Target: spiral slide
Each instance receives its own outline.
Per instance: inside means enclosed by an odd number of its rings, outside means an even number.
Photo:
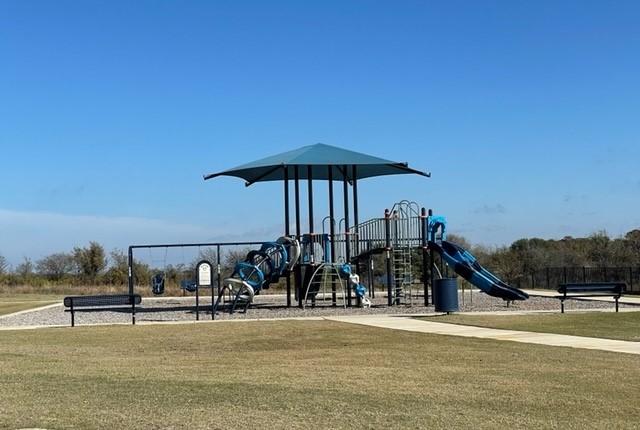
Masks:
[[[453,243],[442,240],[441,242],[433,241],[429,241],[429,248],[439,253],[450,267],[457,273],[472,284],[489,295],[500,298],[507,301],[521,300],[525,300],[529,298],[528,294],[516,288],[509,286],[479,264],[474,256],[469,252],[463,248]]]

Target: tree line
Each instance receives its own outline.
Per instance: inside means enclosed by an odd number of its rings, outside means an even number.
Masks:
[[[491,247],[471,244],[464,236],[449,233],[447,240],[457,244],[470,251],[481,264],[507,282],[519,285],[520,281],[529,279],[531,275],[547,269],[565,267],[582,268],[631,267],[635,276],[640,276],[640,229],[634,229],[621,237],[612,238],[604,231],[596,232],[586,237],[577,237],[566,236],[560,239],[522,238],[507,246]],[[414,280],[421,280],[423,275],[421,250],[415,250],[412,254],[412,273]],[[374,256],[374,276],[383,277],[385,273],[385,263],[383,255]],[[439,266],[439,257],[435,259]]]
[[[4,256],[0,255],[0,284],[10,286],[29,285],[33,286],[54,285],[126,285],[128,281],[128,257],[126,252],[118,249],[107,252],[101,244],[92,241],[86,246],[73,248],[72,252],[56,252],[35,261],[26,257],[18,264],[12,267]],[[137,285],[148,285],[154,273],[162,272],[167,283],[177,285],[183,280],[194,279],[194,270],[198,261],[205,259],[214,263],[218,260],[215,250],[204,249],[199,251],[194,260],[186,263],[152,265],[138,259],[134,259],[133,274]],[[221,255],[221,268],[224,273],[230,273],[237,261],[244,259],[249,249],[232,249]]]
[[[582,238],[566,236],[559,240],[534,238],[517,240],[508,246],[491,249],[484,247],[472,247],[481,264],[496,271],[509,280],[514,282],[521,278],[548,268],[569,267],[588,267],[593,268],[616,267],[640,267],[640,230],[636,229],[628,232],[622,237],[612,238],[603,230]]]
[[[517,240],[508,246],[497,247],[475,246],[462,236],[450,234],[448,239],[470,250],[482,264],[506,280],[512,282],[549,267],[640,267],[640,229],[634,229],[621,237],[611,238],[603,230],[581,238],[568,236],[558,239],[525,238]],[[87,285],[126,285],[128,277],[128,264],[126,252],[117,249],[107,253],[102,245],[91,241],[87,246],[74,248],[71,252],[56,252],[36,261],[26,258],[14,267],[0,254],[0,283],[7,285],[32,285],[36,286],[50,284]],[[208,249],[200,252],[193,262],[155,267],[140,261],[135,261],[134,270],[137,285],[148,284],[154,273],[161,269],[167,282],[177,284],[184,279],[192,279],[196,262],[203,258],[213,262],[218,261],[214,250]],[[244,259],[248,249],[234,249],[221,254],[222,273],[230,273],[237,261]],[[417,249],[413,258],[416,280],[422,275],[421,258]],[[381,259],[377,257],[375,275],[382,275],[385,267]]]
[[[91,242],[85,247],[76,247],[70,252],[55,252],[36,261],[24,256],[23,261],[13,267],[9,265],[5,257],[0,255],[0,282],[6,285],[36,285],[65,283],[70,284],[111,284],[121,283],[127,279],[127,258],[123,251],[113,250],[108,256],[103,246],[96,242]]]

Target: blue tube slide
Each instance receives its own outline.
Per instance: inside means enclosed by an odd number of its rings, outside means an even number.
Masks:
[[[500,298],[507,301],[521,300],[525,300],[529,298],[528,294],[516,288],[509,286],[479,264],[474,256],[469,252],[463,248],[450,242],[443,241],[441,242],[429,242],[429,248],[439,253],[451,268],[462,277],[481,290],[489,295]]]

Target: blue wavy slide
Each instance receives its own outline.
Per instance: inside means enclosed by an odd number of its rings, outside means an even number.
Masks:
[[[520,300],[525,300],[529,298],[528,294],[503,282],[498,278],[479,264],[474,256],[463,248],[450,242],[443,241],[441,242],[429,242],[430,249],[434,250],[440,254],[449,266],[453,268],[455,272],[487,294],[496,297],[509,301]]]

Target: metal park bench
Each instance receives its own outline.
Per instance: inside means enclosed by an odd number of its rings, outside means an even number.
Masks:
[[[84,296],[68,296],[64,298],[63,303],[66,308],[65,312],[71,312],[71,326],[75,327],[75,311],[115,311],[124,310],[131,311],[132,319],[132,324],[135,324],[135,306],[141,304],[141,296],[137,294],[130,295],[128,294],[121,294],[119,295],[106,295]]]
[[[615,300],[615,308],[617,313],[619,309],[619,299],[627,287],[625,282],[594,282],[592,283],[567,283],[559,284],[558,292],[563,295],[557,297],[561,302],[561,313],[564,313],[564,301],[568,299],[587,297],[596,297],[600,296],[607,297],[613,297]]]

